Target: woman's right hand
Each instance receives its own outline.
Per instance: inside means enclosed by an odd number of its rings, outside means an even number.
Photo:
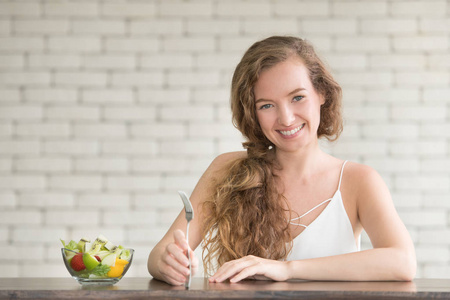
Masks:
[[[159,272],[167,283],[174,285],[182,285],[185,283],[190,272],[189,267],[189,261],[187,257],[187,251],[189,246],[192,267],[191,265],[192,272],[191,277],[195,274],[198,268],[198,260],[194,253],[187,243],[184,232],[178,229],[173,232],[174,242],[167,244],[158,264],[158,268]]]

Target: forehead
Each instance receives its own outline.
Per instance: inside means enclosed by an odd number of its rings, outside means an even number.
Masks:
[[[288,95],[291,92],[296,89],[301,88],[308,90],[312,89],[312,84],[309,77],[309,73],[307,68],[303,61],[297,57],[293,56],[285,60],[268,69],[262,71],[254,87],[254,94],[256,99],[262,98],[267,99],[272,99]]]

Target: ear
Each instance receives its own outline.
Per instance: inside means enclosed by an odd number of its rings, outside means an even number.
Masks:
[[[325,102],[325,97],[321,94],[319,94],[320,105],[323,106],[321,105],[325,104],[326,100]]]

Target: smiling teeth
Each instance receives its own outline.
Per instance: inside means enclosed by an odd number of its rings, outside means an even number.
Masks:
[[[304,127],[304,124],[301,125],[301,126],[289,131],[278,131],[282,134],[286,136],[292,135],[299,131],[300,130]]]

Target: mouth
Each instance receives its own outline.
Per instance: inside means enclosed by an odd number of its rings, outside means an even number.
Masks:
[[[302,125],[298,127],[288,131],[283,131],[279,130],[278,132],[282,134],[282,135],[288,137],[286,136],[291,136],[295,134],[302,129],[305,125],[305,123],[302,124]]]

